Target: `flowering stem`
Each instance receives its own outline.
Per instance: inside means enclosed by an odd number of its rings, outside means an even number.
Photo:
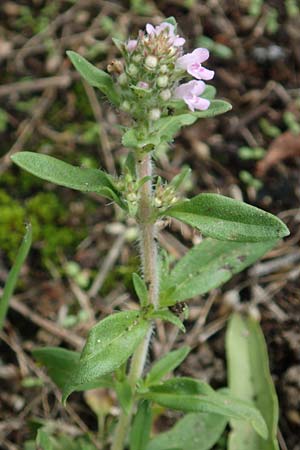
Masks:
[[[136,169],[138,181],[146,177],[151,177],[151,179],[144,183],[140,190],[137,219],[139,226],[139,232],[141,259],[144,278],[146,284],[148,288],[149,301],[149,305],[153,305],[154,309],[158,309],[158,301],[159,283],[157,253],[156,236],[156,224],[152,222],[152,207],[153,201],[152,184],[152,167],[151,154],[148,153],[140,158],[138,157],[136,161]],[[148,352],[152,329],[152,324],[150,324],[149,329],[145,337],[138,347],[133,355],[128,376],[128,381],[132,388],[133,396],[135,392],[137,382],[142,375]],[[119,421],[116,427],[114,439],[111,450],[123,450],[133,412],[133,404],[129,412],[125,413],[124,411],[120,414]]]

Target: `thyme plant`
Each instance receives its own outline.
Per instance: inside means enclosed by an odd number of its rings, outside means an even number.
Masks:
[[[190,199],[182,198],[178,190],[188,173],[185,169],[169,183],[155,175],[154,164],[156,151],[163,144],[170,143],[181,128],[202,119],[215,116],[232,109],[227,102],[215,99],[216,89],[205,82],[214,78],[214,72],[205,66],[210,52],[202,47],[184,55],[185,40],[177,34],[177,24],[172,17],[157,26],[146,25],[146,30],[139,32],[137,37],[126,42],[114,41],[122,57],[110,63],[106,72],[98,69],[77,53],[69,50],[68,55],[77,70],[90,85],[100,90],[117,110],[125,111],[131,119],[131,126],[124,129],[122,144],[128,148],[128,156],[121,177],[96,169],[75,167],[47,155],[24,151],[13,156],[13,161],[24,169],[45,180],[85,192],[94,192],[114,202],[135,220],[138,228],[141,265],[140,274],[133,273],[133,284],[140,304],[137,309],[116,312],[97,323],[90,331],[81,354],[66,349],[49,347],[34,350],[36,359],[46,365],[52,378],[62,390],[62,400],[64,404],[72,393],[102,386],[115,389],[120,404],[120,414],[112,433],[100,446],[114,450],[164,450],[209,449],[216,443],[229,420],[246,421],[261,440],[268,439],[268,429],[262,415],[252,404],[234,397],[225,389],[217,391],[201,380],[185,377],[166,377],[183,361],[190,351],[189,347],[183,347],[169,353],[149,366],[145,366],[156,319],[170,322],[184,331],[183,321],[187,313],[182,303],[219,286],[254,262],[275,245],[279,239],[289,234],[287,227],[276,217],[257,208],[221,195],[210,193],[202,193]],[[165,217],[174,218],[199,230],[204,237],[203,241],[194,247],[175,265],[170,264],[168,255],[157,247],[158,223]],[[184,416],[171,431],[153,437],[151,433],[154,405],[183,412]]]

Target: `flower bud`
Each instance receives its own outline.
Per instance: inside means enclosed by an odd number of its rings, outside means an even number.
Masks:
[[[172,94],[171,95],[171,91],[168,89],[164,89],[166,90],[161,91],[160,96],[162,100],[166,101],[170,99]]]
[[[142,57],[142,55],[140,54],[136,54],[132,56],[132,60],[136,63],[139,63],[141,61]]]
[[[160,72],[163,73],[167,73],[169,70],[167,65],[165,64],[163,64],[160,68]]]
[[[149,55],[146,57],[145,64],[148,68],[152,69],[156,68],[158,63],[158,59],[155,56]]]
[[[137,200],[137,196],[136,193],[132,192],[128,194],[127,197],[128,201],[133,202],[135,202]]]
[[[157,78],[157,85],[162,88],[167,87],[168,85],[169,79],[167,75],[162,75]]]
[[[149,85],[148,83],[143,81],[139,81],[137,84],[138,87],[141,88],[145,89],[149,89]]]
[[[158,120],[160,118],[161,114],[161,113],[160,109],[156,108],[152,108],[154,109],[150,110],[149,116],[150,120]]]
[[[128,82],[128,81],[127,77],[125,73],[122,73],[118,78],[118,83],[122,86],[126,86]]]
[[[132,109],[131,108],[130,103],[126,100],[124,101],[123,101],[120,107],[123,111],[128,112]]]
[[[128,72],[131,76],[135,76],[137,75],[139,71],[137,66],[133,64],[130,64],[128,68]]]

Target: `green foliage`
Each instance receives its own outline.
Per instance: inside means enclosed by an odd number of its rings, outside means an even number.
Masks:
[[[80,359],[73,372],[63,389],[63,401],[65,402],[68,396],[74,391],[79,389],[84,384],[93,382],[98,378],[111,373],[127,361],[147,332],[149,328],[148,322],[144,319],[136,311],[128,311],[114,314],[106,318],[93,327],[89,333],[87,341],[81,354]]]
[[[253,177],[251,173],[245,170],[239,172],[239,176],[240,180],[248,186],[253,188],[256,190],[258,190],[262,188],[263,186],[263,182],[260,180],[254,177]]]
[[[169,448],[175,448],[179,450],[210,450],[218,440],[223,432],[227,422],[225,416],[205,413],[190,413],[185,415],[182,419],[178,420],[174,427],[170,430],[154,437],[149,443],[146,450],[165,450]]]
[[[46,192],[40,193],[28,198],[25,202],[16,201],[4,191],[0,189],[0,248],[8,255],[9,259],[13,262],[17,250],[20,244],[24,230],[24,224],[28,219],[32,224],[34,242],[42,243],[40,249],[44,264],[48,258],[53,260],[57,260],[57,249],[66,250],[74,247],[85,234],[84,228],[70,230],[67,223],[71,215],[63,203],[59,200],[55,193]]]
[[[268,429],[268,436],[267,440],[263,439],[255,433],[247,423],[234,420],[231,421],[232,430],[229,436],[229,450],[279,450],[278,442],[276,437],[278,421],[278,402],[273,382],[270,374],[269,367],[267,350],[262,331],[257,321],[251,318],[244,318],[239,314],[234,314],[231,318],[229,324],[226,337],[226,343],[229,383],[230,393],[237,398],[251,402],[260,412],[264,419]]]
[[[21,245],[15,259],[15,262],[7,278],[4,288],[2,296],[0,302],[0,331],[2,329],[8,308],[10,299],[13,294],[20,272],[23,264],[28,254],[32,241],[32,232],[31,225],[28,225]]]
[[[283,115],[283,119],[286,125],[291,132],[295,135],[296,135],[300,134],[300,126],[299,122],[295,116],[291,111],[285,111]]]
[[[135,415],[130,433],[130,450],[145,450],[150,434],[152,419],[152,411],[150,402],[143,400],[139,403],[137,411]]]
[[[157,146],[162,143],[172,141],[175,135],[179,132],[182,127],[193,124],[200,118],[204,118],[213,117],[217,115],[225,113],[231,109],[231,105],[227,102],[220,100],[211,100],[211,104],[208,110],[204,111],[191,112],[187,112],[185,106],[185,112],[169,116],[160,119],[154,122],[152,129],[150,134],[146,133],[146,134],[141,130],[132,128],[128,129],[123,136],[122,141],[123,145],[130,148],[143,148],[147,146]],[[177,101],[171,103],[174,106],[178,105],[181,109],[182,102],[176,102]],[[208,95],[213,95],[213,92],[209,92]]]
[[[195,296],[204,294],[228,281],[234,274],[238,273],[252,264],[268,251],[276,245],[277,241],[268,241],[256,243],[245,243],[205,239],[204,241],[190,250],[175,266],[173,270],[162,279],[160,298],[160,304],[163,306],[169,306]]]
[[[71,51],[68,51],[67,54],[76,69],[81,75],[90,85],[99,89],[102,93],[106,95],[109,100],[116,106],[120,104],[120,98],[115,86],[111,77],[108,73],[101,70],[96,67],[90,63],[83,57],[75,52]]]
[[[187,346],[184,346],[176,350],[170,352],[159,360],[154,363],[146,378],[145,383],[147,387],[160,382],[163,377],[169,373],[171,373],[175,368],[179,366],[189,353],[191,349]]]
[[[148,304],[148,292],[147,287],[144,280],[137,274],[133,272],[132,278],[135,291],[139,299],[141,306],[144,307]]]
[[[183,332],[185,332],[185,328],[182,322],[178,316],[177,318],[176,314],[173,314],[169,309],[165,308],[161,308],[157,310],[150,313],[148,317],[152,319],[160,319],[171,323],[177,327]]]
[[[229,59],[233,57],[233,52],[231,48],[223,44],[216,42],[212,39],[210,37],[202,35],[198,40],[197,38],[197,44],[199,47],[203,47],[208,49],[212,54],[220,58],[225,59]]]
[[[4,109],[0,108],[0,133],[2,133],[6,131],[8,124],[8,115],[6,111]]]
[[[96,192],[115,201],[120,204],[121,201],[116,188],[113,183],[112,177],[98,169],[76,167],[50,156],[26,151],[20,152],[12,156],[12,160],[18,165],[32,174],[38,177],[56,184],[85,192]]]
[[[259,125],[263,133],[267,136],[271,138],[275,138],[281,135],[281,130],[270,122],[269,120],[263,117],[259,121]]]
[[[150,386],[148,390],[139,393],[141,397],[152,401],[160,405],[168,408],[186,412],[201,412],[219,414],[232,419],[247,421],[262,438],[267,438],[268,432],[265,422],[259,411],[249,403],[235,398],[226,393],[214,391],[208,384],[200,381],[185,377],[173,378],[157,385]]]
[[[278,239],[287,236],[289,232],[285,224],[278,218],[262,210],[231,198],[215,194],[201,194],[191,199],[178,203],[167,210],[165,214],[178,219],[197,228],[206,236],[222,240],[227,240],[249,242],[255,242],[267,240]]]
[[[243,146],[238,149],[238,153],[239,157],[243,160],[258,160],[262,159],[265,155],[266,154],[266,150],[261,147],[251,147]]]
[[[58,386],[61,390],[70,378],[75,368],[79,362],[80,357],[80,353],[57,347],[45,347],[41,348],[36,348],[31,352],[37,361],[47,368],[48,374],[57,386]],[[100,376],[92,382],[83,384],[77,389],[82,391],[99,387],[112,387],[113,384],[110,376],[101,377]]]

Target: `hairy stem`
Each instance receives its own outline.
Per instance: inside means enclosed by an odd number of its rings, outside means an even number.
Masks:
[[[140,180],[145,177],[151,177],[151,179],[144,183],[140,190],[138,210],[138,216],[140,247],[142,267],[145,282],[148,288],[149,298],[149,304],[153,305],[156,310],[158,307],[158,299],[159,285],[158,266],[156,236],[156,225],[152,221],[152,167],[151,156],[149,153],[137,160],[136,165],[137,176]],[[145,337],[136,350],[132,358],[128,379],[134,393],[137,382],[142,375],[148,352],[152,329],[152,325],[149,325],[149,329]],[[113,444],[111,450],[123,450],[128,430],[130,425],[133,412],[133,405],[127,415],[124,411],[120,414],[119,421],[116,427]]]

